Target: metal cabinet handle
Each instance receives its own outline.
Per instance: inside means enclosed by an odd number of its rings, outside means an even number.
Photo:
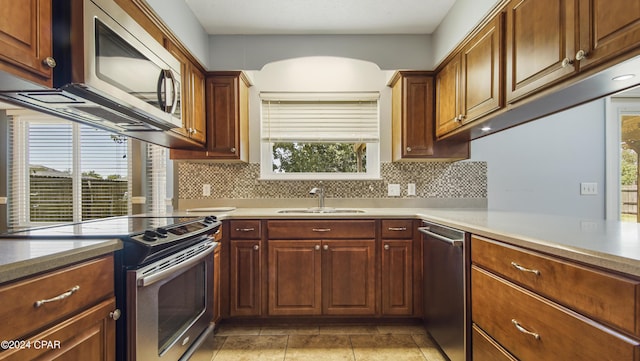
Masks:
[[[511,321],[518,331],[525,334],[529,335],[533,337],[537,340],[541,339],[539,334],[528,330],[523,327],[517,320],[513,319]]]
[[[321,246],[319,245],[315,245],[315,250],[320,250]]]
[[[254,251],[258,251],[259,249],[259,245],[254,245],[253,247]]]
[[[119,309],[115,309],[115,310],[109,313],[109,317],[116,321],[121,317],[121,311]]]
[[[50,68],[55,68],[57,64],[56,60],[53,57],[49,56],[44,59],[43,59],[42,63],[46,66]]]
[[[575,59],[579,61],[584,59],[588,57],[589,55],[589,53],[581,49],[576,54]]]
[[[412,148],[411,147],[407,147],[406,150],[407,152],[411,152],[412,150]]]
[[[329,228],[313,228],[312,231],[315,232],[329,232],[332,230]]]
[[[231,148],[230,149],[231,154],[232,153],[236,153],[236,149],[237,148],[233,147]]]
[[[237,228],[234,230],[241,232],[250,232],[255,231],[255,228]]]
[[[562,68],[564,68],[574,63],[574,60],[572,60],[568,58],[564,58],[561,64]]]
[[[387,244],[385,244],[383,248],[385,249],[383,250],[389,250],[390,248],[391,247]]]
[[[323,245],[323,248],[325,251],[329,249],[329,246],[327,245]]]
[[[517,263],[512,261],[511,264],[513,267],[520,271],[525,272],[533,273],[536,275],[540,275],[540,271],[536,269],[530,269],[522,266]]]
[[[48,299],[39,300],[34,303],[34,308],[38,308],[47,303],[58,301],[65,299],[71,296],[78,291],[79,291],[80,287],[79,285],[76,285],[66,292],[63,293],[55,297]]]
[[[391,231],[405,231],[408,229],[405,227],[388,227],[388,230]]]

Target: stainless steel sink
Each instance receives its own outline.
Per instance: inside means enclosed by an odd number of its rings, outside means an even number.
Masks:
[[[365,210],[355,209],[332,208],[328,207],[313,207],[315,208],[297,209],[286,209],[278,210],[277,213],[287,213],[310,214],[324,214],[329,213],[333,214],[342,213],[365,213]]]

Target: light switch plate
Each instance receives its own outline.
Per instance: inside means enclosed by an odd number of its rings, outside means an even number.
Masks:
[[[400,196],[400,184],[388,184],[388,196],[392,197],[396,196]]]
[[[596,195],[598,194],[598,190],[597,183],[593,182],[583,182],[581,183],[580,184],[580,194],[583,195]]]
[[[416,184],[414,183],[408,183],[407,186],[407,195],[410,196],[415,196],[416,194]]]

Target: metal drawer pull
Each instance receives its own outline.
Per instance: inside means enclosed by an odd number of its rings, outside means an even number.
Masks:
[[[391,231],[405,231],[408,229],[405,227],[388,227],[388,230]]]
[[[540,271],[535,269],[530,269],[522,266],[512,261],[511,264],[514,268],[523,272],[528,272],[533,273],[536,275],[540,275]]]
[[[391,247],[387,244],[385,244],[383,248],[385,249],[383,250],[389,250],[390,248]]]
[[[315,232],[328,232],[332,230],[329,228],[313,228],[312,231]]]
[[[540,338],[540,335],[537,333],[529,331],[522,326],[521,325],[517,320],[513,319],[511,321],[519,332],[532,336],[537,340],[541,339]]]
[[[250,232],[255,231],[255,228],[237,228],[234,230],[238,231],[243,232]]]
[[[73,287],[70,290],[55,297],[49,299],[39,300],[34,303],[34,308],[38,308],[47,303],[58,301],[65,299],[69,297],[78,291],[79,291],[80,287],[81,286],[77,285]]]
[[[315,245],[315,250],[320,250],[321,248],[321,246],[319,245]]]
[[[258,251],[260,247],[258,246],[260,245],[254,245],[253,248],[255,251]]]

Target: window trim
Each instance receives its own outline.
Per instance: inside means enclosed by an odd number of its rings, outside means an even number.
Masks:
[[[620,148],[621,129],[620,124],[620,117],[626,113],[640,113],[640,99],[636,98],[633,102],[626,98],[607,97],[605,100],[605,112],[606,116],[605,129],[605,180],[606,184],[605,195],[605,214],[607,220],[619,221],[621,213],[620,194],[621,189],[620,186],[621,177],[620,160],[621,155]]]

